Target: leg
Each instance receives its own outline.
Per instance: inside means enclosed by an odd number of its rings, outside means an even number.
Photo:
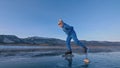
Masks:
[[[87,54],[88,50],[88,48],[82,43],[77,39],[76,33],[74,33],[73,32],[72,37],[76,44],[84,48],[84,52]],[[87,55],[86,55],[86,56],[87,56]]]
[[[71,39],[72,39],[71,36],[68,36],[66,40],[66,46],[68,51],[72,51],[70,43]]]
[[[76,44],[84,48],[84,49],[88,49],[87,48],[84,44],[79,41],[76,35],[76,33],[73,33],[72,36],[73,39]]]

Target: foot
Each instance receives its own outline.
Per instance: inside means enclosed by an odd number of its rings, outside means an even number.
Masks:
[[[84,53],[87,54],[88,52],[88,48],[84,48]]]
[[[65,55],[72,54],[72,51],[67,51],[66,53],[65,51]]]

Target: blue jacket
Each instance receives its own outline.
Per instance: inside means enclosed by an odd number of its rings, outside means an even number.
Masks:
[[[64,32],[68,35],[72,35],[70,34],[74,32],[73,26],[69,26],[68,24],[64,23],[63,22],[63,27],[62,28]]]

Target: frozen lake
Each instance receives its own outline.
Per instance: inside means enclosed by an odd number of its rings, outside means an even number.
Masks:
[[[91,53],[89,54],[89,58],[91,62],[88,64],[84,64],[83,60],[85,56],[83,55],[79,55],[81,54],[74,53],[74,57],[70,58],[67,58],[61,56],[63,55],[58,55],[48,56],[50,55],[44,56],[28,56],[30,57],[26,56],[12,56],[4,57],[0,57],[0,68],[120,68],[120,52],[110,52],[108,53]]]

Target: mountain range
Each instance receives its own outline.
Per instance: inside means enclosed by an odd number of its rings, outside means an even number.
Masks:
[[[38,37],[37,36],[25,38],[20,38],[14,35],[0,35],[0,44],[17,44],[15,45],[20,44],[33,45],[50,45],[50,46],[54,45],[58,46],[61,45],[65,45],[65,41],[60,39],[52,38]],[[104,41],[93,41],[79,40],[86,45],[90,45],[101,46],[110,46],[111,45],[120,46],[120,42],[116,42]],[[71,42],[72,45],[75,45],[75,43]]]

